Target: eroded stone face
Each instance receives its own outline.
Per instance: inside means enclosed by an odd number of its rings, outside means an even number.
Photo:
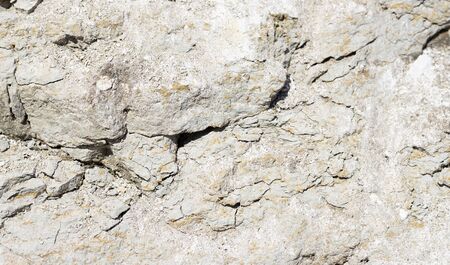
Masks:
[[[293,1],[289,0],[211,1],[105,1],[0,0],[0,264],[21,263],[207,264],[444,264],[450,258],[444,246],[448,244],[450,136],[449,24],[450,8],[448,1],[364,1]]]

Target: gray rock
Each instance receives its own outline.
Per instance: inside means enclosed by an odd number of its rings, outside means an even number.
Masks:
[[[29,208],[31,204],[30,202],[25,202],[17,203],[14,202],[10,203],[4,203],[0,204],[0,220],[7,218],[13,217],[19,213]]]
[[[116,226],[121,222],[121,219],[115,219],[105,218],[99,225],[101,230],[105,231],[109,231],[110,230]]]
[[[23,60],[20,60],[17,65],[17,69],[15,74],[18,85],[28,85],[32,84],[41,85],[45,85],[59,81],[64,78],[64,73],[55,63],[48,60],[32,60],[27,59]]]
[[[77,189],[82,185],[84,178],[85,170],[78,162],[70,161],[62,161],[58,163],[58,166],[49,183],[47,186],[47,192],[49,195],[49,197],[59,197],[68,192],[73,191]]]
[[[176,163],[176,144],[173,139],[166,137],[153,137],[151,138],[136,134],[130,134],[123,141],[112,146],[112,151],[115,155],[112,157],[105,159],[105,164],[115,170],[119,166],[125,168],[139,178],[148,182],[152,182],[156,185],[161,182],[166,178],[175,174],[178,172],[178,167]]]
[[[104,187],[109,183],[111,182],[114,177],[109,173],[107,169],[98,167],[94,167],[94,168],[87,169],[85,173],[85,180],[86,182],[100,187]]]
[[[48,157],[39,163],[37,170],[38,173],[42,173],[49,177],[53,177],[59,164],[61,160],[61,158],[57,157]]]
[[[26,198],[35,198],[37,197],[46,191],[46,185],[41,179],[33,178],[18,184],[14,186],[14,187],[2,196],[6,199],[11,200],[17,198],[21,199]]]
[[[43,1],[41,0],[15,0],[13,3],[15,8],[26,12],[29,13],[33,12],[36,7]]]
[[[228,207],[220,207],[220,206],[215,209],[211,211],[207,219],[208,220],[208,224],[211,228],[212,230],[217,231],[224,231],[235,227],[235,223],[236,221],[235,219],[236,209],[235,209]]]
[[[32,165],[27,168],[26,167],[22,168],[15,168],[10,170],[6,173],[2,172],[2,174],[0,174],[0,197],[6,192],[10,190],[14,185],[21,183],[33,177],[34,177],[34,173],[35,173],[33,165]]]
[[[0,132],[6,134],[10,134],[14,136],[20,136],[22,137],[27,134],[28,125],[24,124],[25,120],[25,112],[20,99],[15,82],[16,61],[14,53],[12,51],[4,49],[0,49],[0,122]]]
[[[3,152],[7,151],[10,147],[9,141],[6,139],[0,138],[0,152]]]
[[[109,199],[103,203],[102,208],[103,212],[105,212],[109,217],[113,219],[117,219],[130,209],[130,206],[124,203],[118,199],[112,198],[113,199]]]
[[[362,264],[446,264],[450,258],[448,251],[450,213],[448,192],[450,95],[448,29],[450,9],[446,0],[345,1],[329,0],[305,1],[286,0],[172,1],[79,1],[0,0],[0,135],[8,141],[9,149],[0,142],[0,168],[0,264],[124,264]]]
[[[259,141],[263,132],[261,129],[257,128],[243,129],[239,127],[235,127],[233,131],[233,133],[238,140],[246,142],[254,142]]]

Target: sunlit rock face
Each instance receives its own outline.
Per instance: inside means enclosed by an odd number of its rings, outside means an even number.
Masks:
[[[179,0],[70,1],[66,0],[0,0],[0,264],[381,264],[447,264],[450,258],[447,247],[450,243],[450,62],[450,5],[448,1],[290,0],[207,1]]]

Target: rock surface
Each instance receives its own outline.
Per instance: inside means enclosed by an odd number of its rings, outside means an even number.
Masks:
[[[0,0],[0,264],[388,264],[446,264],[450,262],[450,90],[450,3],[445,0],[344,1],[330,0],[311,1],[275,0],[224,1],[162,0],[89,1],[75,0]]]

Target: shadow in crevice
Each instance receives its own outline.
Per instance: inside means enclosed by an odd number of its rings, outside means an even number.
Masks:
[[[0,7],[2,7],[6,9],[9,9],[12,5],[9,0],[0,0]]]
[[[196,132],[190,133],[183,133],[178,135],[177,144],[178,148],[180,148],[191,142],[199,139],[203,137],[212,132],[220,132],[224,130],[224,127],[218,127],[220,128],[214,127],[209,127],[204,130]]]
[[[291,80],[290,75],[287,75],[283,86],[275,95],[272,99],[269,105],[269,107],[270,109],[275,107],[277,104],[279,102],[287,98],[289,91],[291,87]]]
[[[442,47],[446,47],[450,46],[450,36],[449,32],[450,28],[450,24],[440,29],[433,34],[427,39],[422,48],[424,50],[427,48]]]

